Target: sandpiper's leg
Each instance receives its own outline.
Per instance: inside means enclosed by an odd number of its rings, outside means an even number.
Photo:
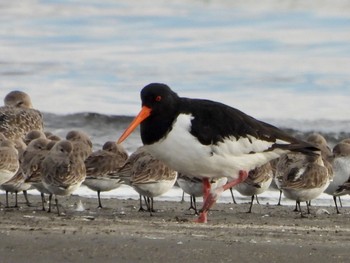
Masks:
[[[296,212],[300,211],[300,203],[298,208],[298,201],[296,201],[295,208],[293,211]],[[298,209],[299,207],[299,211]]]
[[[186,192],[182,191],[182,197],[180,203],[184,203],[185,202],[184,197],[185,193]]]
[[[55,194],[55,202],[58,216],[60,216],[59,206],[57,197]]]
[[[300,212],[301,216],[301,218],[305,218],[306,217],[303,213],[300,205],[300,201],[296,201],[296,204]]]
[[[337,201],[337,197],[335,196],[333,196],[333,198],[335,205],[337,213],[338,214],[340,214],[340,212],[338,208]]]
[[[8,191],[6,191],[6,204],[5,208],[9,208],[8,195]]]
[[[260,203],[258,199],[258,197],[259,196],[255,195],[255,199],[258,205],[259,204],[260,206]]]
[[[252,195],[251,200],[251,202],[249,210],[248,209],[247,213],[251,213],[254,199],[254,197],[256,196]]]
[[[233,192],[233,188],[231,186],[230,190],[232,199],[234,204],[238,204],[237,203],[234,196]]]
[[[16,190],[15,195],[15,206],[13,207],[18,208],[18,193]]]
[[[279,207],[281,204],[282,190],[280,190],[279,199],[278,203],[277,204]]]
[[[31,202],[30,204],[27,194],[27,191],[25,190],[24,189],[23,194],[24,195],[26,202],[26,204],[29,208],[31,206]]]
[[[44,193],[41,193],[42,207],[42,211],[46,211],[45,206],[45,198]]]
[[[343,208],[342,203],[341,198],[342,197],[338,196],[338,200],[341,208],[342,206]]]
[[[103,208],[101,202],[100,196],[100,192],[98,189],[97,193],[98,197],[98,208]]]
[[[310,214],[310,209],[311,201],[306,201],[307,213]]]

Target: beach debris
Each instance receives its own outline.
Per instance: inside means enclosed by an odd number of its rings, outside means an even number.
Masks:
[[[330,215],[330,212],[327,210],[323,208],[321,208],[316,211],[316,215],[318,215],[325,214]]]
[[[85,210],[85,208],[81,200],[80,200],[76,203],[76,207],[75,211],[80,212],[86,211]]]

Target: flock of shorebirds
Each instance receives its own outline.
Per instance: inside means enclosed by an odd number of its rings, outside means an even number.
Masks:
[[[142,110],[118,141],[107,141],[100,150],[93,151],[93,145],[88,135],[82,131],[73,130],[67,133],[64,139],[45,130],[42,115],[39,111],[33,108],[29,95],[20,91],[10,92],[4,99],[4,106],[0,106],[0,188],[6,192],[6,207],[9,207],[8,193],[15,193],[17,207],[17,192],[23,192],[28,204],[26,191],[34,188],[42,194],[42,209],[51,212],[52,197],[54,196],[57,213],[61,214],[57,196],[69,196],[83,184],[98,193],[98,207],[102,208],[100,192],[113,190],[124,184],[131,186],[140,196],[140,210],[143,210],[142,201],[146,202],[146,210],[153,214],[153,198],[161,195],[170,190],[176,182],[183,191],[191,196],[191,206],[198,216],[196,222],[207,222],[207,213],[223,191],[235,189],[242,195],[251,197],[251,205],[248,212],[251,212],[254,198],[265,191],[274,183],[285,197],[295,201],[301,216],[305,216],[300,206],[300,202],[305,202],[309,213],[309,202],[325,192],[333,197],[337,213],[340,213],[336,198],[350,193],[350,139],[341,141],[331,149],[322,135],[314,133],[303,141],[290,136],[272,125],[257,120],[235,109],[221,103],[205,100],[181,98],[165,84],[153,83],[141,90]],[[144,144],[129,156],[120,143],[140,124],[141,126],[141,138]],[[197,211],[196,197],[203,196],[203,207]],[[48,208],[46,208],[45,195],[49,196]]]

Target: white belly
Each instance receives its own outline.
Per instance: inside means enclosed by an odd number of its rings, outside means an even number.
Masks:
[[[283,188],[281,189],[284,195],[289,199],[298,201],[302,202],[307,201],[309,201],[316,198],[323,193],[326,188],[328,187],[329,183],[329,181],[321,187],[318,187],[310,189],[299,189],[287,188]]]
[[[243,182],[235,186],[235,188],[241,195],[248,196],[258,195],[266,191],[269,187],[272,181],[272,176],[270,179],[260,184],[260,187],[259,187],[245,183],[246,182]]]
[[[176,180],[176,178],[173,180],[161,180],[157,182],[141,184],[132,184],[132,187],[141,195],[143,195],[151,198],[152,197],[156,197],[161,195],[165,193],[171,189],[174,185]]]
[[[117,188],[121,186],[120,180],[115,180],[107,178],[100,178],[98,179],[84,179],[86,180],[82,183],[85,185],[89,188],[94,191],[109,191]]]

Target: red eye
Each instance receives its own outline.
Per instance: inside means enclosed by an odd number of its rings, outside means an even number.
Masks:
[[[154,99],[158,102],[161,101],[162,97],[160,96],[158,96]]]

